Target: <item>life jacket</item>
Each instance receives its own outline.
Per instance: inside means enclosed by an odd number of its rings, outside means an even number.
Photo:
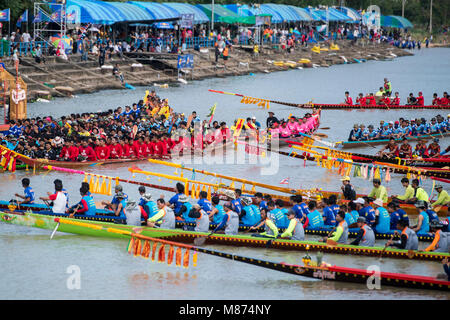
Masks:
[[[346,244],[348,239],[348,225],[346,221],[344,220],[340,222],[338,226],[339,226],[344,229],[338,241],[337,242],[342,244]]]
[[[407,250],[417,250],[418,248],[418,238],[416,233],[411,229],[407,227],[405,227],[402,232],[402,235],[406,235],[407,239],[406,245],[404,249]]]
[[[196,226],[194,230],[197,232],[208,232],[209,228],[209,217],[207,213],[202,209],[200,211],[200,217],[198,218],[196,218]]]
[[[359,245],[361,246],[368,247],[373,247],[375,244],[375,235],[371,227],[365,224],[360,228],[363,229],[363,235],[362,240],[361,240]]]
[[[230,235],[234,235],[238,234],[239,222],[239,217],[237,213],[231,210],[225,213],[228,217],[226,224],[225,230],[225,234]]]
[[[305,240],[305,238],[304,229],[302,224],[299,219],[294,218],[293,220],[294,220],[296,224],[292,233],[291,241],[292,240],[296,240],[301,241]]]

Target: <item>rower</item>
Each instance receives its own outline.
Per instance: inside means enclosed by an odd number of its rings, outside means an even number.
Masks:
[[[290,203],[295,214],[297,219],[299,219],[303,224],[306,217],[307,213],[308,215],[308,210],[307,206],[303,201],[303,199],[301,195],[293,195],[291,196],[290,197]]]
[[[190,211],[188,215],[191,218],[195,218],[196,220],[196,225],[194,229],[194,231],[199,232],[208,232],[209,228],[209,217],[205,210],[198,204],[195,204],[191,210]]]
[[[365,247],[373,247],[375,244],[375,235],[371,227],[366,224],[366,219],[363,217],[358,217],[357,222],[358,228],[360,228],[354,241],[349,244],[352,245],[357,245]]]
[[[290,211],[289,209],[287,216],[289,220],[290,221],[287,229],[282,233],[280,237],[283,238],[288,238],[292,240],[304,241],[305,239],[304,229],[302,224],[300,220],[296,217],[296,213],[292,208]]]
[[[175,217],[174,213],[172,209],[166,205],[165,200],[161,198],[157,200],[157,206],[159,210],[157,214],[147,220],[147,226],[151,227],[155,227],[158,224],[160,228],[165,229],[175,229]]]
[[[63,191],[62,190],[63,188],[62,183],[55,183],[55,193],[53,194],[48,193],[48,197],[40,197],[41,200],[48,201],[53,201],[52,210],[53,213],[64,213],[66,212],[67,198]]]
[[[230,204],[231,204],[233,211],[234,211],[238,214],[240,214],[242,209],[241,199],[240,198],[242,194],[242,193],[241,189],[235,189],[235,198],[231,200]]]
[[[359,214],[357,210],[356,209],[356,204],[352,201],[351,200],[348,204],[348,206],[346,205],[342,205],[340,206],[340,210],[346,212],[346,214],[345,219],[349,227],[356,223],[359,216]]]
[[[352,99],[349,95],[349,93],[347,90],[345,93],[345,99],[344,104],[349,105],[353,105],[353,103]]]
[[[239,216],[236,212],[232,210],[232,205],[229,203],[225,203],[223,207],[224,207],[225,213],[220,224],[216,227],[212,233],[215,233],[223,228],[224,228],[225,234],[230,235],[234,235],[238,234],[239,222]]]
[[[374,226],[377,233],[386,233],[390,231],[390,217],[388,211],[383,207],[383,203],[380,198],[373,201],[373,203],[375,211],[375,222]]]
[[[401,183],[404,188],[405,188],[405,192],[404,195],[396,195],[391,197],[392,199],[400,203],[408,203],[414,196],[414,189],[409,183],[409,179],[405,177],[401,179]]]
[[[412,147],[408,142],[407,138],[405,137],[402,138],[402,143],[399,147],[398,152],[398,157],[403,159],[408,158],[408,159],[412,158]]]
[[[109,209],[113,211],[116,211],[117,207],[118,207],[119,201],[117,198],[117,194],[120,192],[124,198],[122,199],[128,200],[128,195],[124,193],[123,194],[123,189],[121,185],[117,184],[115,187],[115,194],[111,202],[102,201],[101,204],[105,206],[105,209]]]
[[[373,179],[373,188],[367,197],[376,199],[380,199],[384,202],[382,203],[387,203],[388,199],[387,191],[385,187],[381,185],[381,180],[377,178],[375,179]]]
[[[430,222],[428,214],[426,212],[426,206],[425,201],[418,200],[415,204],[417,211],[419,215],[418,216],[417,225],[411,229],[417,233],[419,233],[424,234],[429,232],[429,224]]]
[[[183,196],[185,196],[185,187],[183,184],[179,183],[176,184],[176,189],[177,193],[169,200],[168,204],[173,210],[176,216],[180,216],[181,215],[180,210],[183,203],[179,201],[179,198]]]
[[[439,217],[437,213],[429,207],[429,206],[428,202],[424,202],[425,206],[425,211],[428,215],[430,224],[433,221],[439,221]]]
[[[278,229],[279,228],[283,228],[287,227],[288,223],[287,218],[283,212],[278,208],[276,206],[274,201],[270,201],[267,203],[268,211],[268,215],[275,223]]]
[[[433,209],[439,206],[448,205],[446,204],[450,202],[450,197],[447,192],[447,191],[443,189],[442,185],[437,185],[435,188],[438,194],[438,199],[431,205]]]
[[[430,232],[435,235],[434,236],[433,242],[423,251],[431,252],[429,251],[435,252],[439,252],[446,253],[450,252],[448,250],[450,245],[448,237],[448,233],[444,232],[443,233],[444,224],[443,224],[438,220],[436,221],[432,221],[430,224]]]
[[[390,215],[390,230],[396,230],[397,226],[397,224],[402,218],[400,214],[396,209],[397,205],[396,202],[389,202],[387,206],[387,210]]]
[[[261,210],[261,220],[257,225],[250,227],[249,231],[250,230],[254,230],[259,228],[263,225],[265,230],[263,233],[259,234],[252,234],[252,236],[259,236],[273,238],[277,238],[279,232],[278,229],[271,216],[268,212],[268,209],[265,209]]]
[[[364,198],[359,198],[354,201],[357,210],[360,217],[365,217],[367,224],[371,226],[375,221],[375,213],[372,207],[369,205],[371,198],[364,197],[366,198],[362,199]]]
[[[117,200],[117,205],[114,211],[114,214],[119,217],[124,218],[126,217],[125,212],[125,208],[128,200],[123,192],[120,191],[116,193],[115,197]]]
[[[21,195],[16,193],[15,196],[19,198],[23,199],[23,201],[17,201],[18,204],[34,204],[35,197],[33,189],[30,186],[30,179],[28,178],[24,178],[21,180],[22,186],[24,189],[24,196]]]
[[[218,224],[222,221],[224,214],[225,216],[225,211],[223,206],[219,204],[220,200],[221,199],[217,196],[213,196],[212,199],[212,204],[213,208],[210,214],[209,213],[209,218],[212,223]]]
[[[62,189],[61,190],[61,191],[65,196],[67,200],[66,203],[66,209],[70,208],[69,207],[69,195],[67,191],[63,186],[63,184],[61,180],[59,179],[55,179],[53,183],[54,183],[55,187],[55,191],[56,189],[56,184],[60,184]]]
[[[434,157],[439,157],[440,155],[440,149],[439,140],[438,138],[434,138],[432,143],[429,144],[427,150],[429,157],[433,158]]]
[[[210,201],[207,198],[208,195],[206,191],[201,191],[199,194],[199,200],[197,203],[208,216],[211,213],[212,209],[212,205]]]
[[[384,83],[383,88],[384,86],[384,92],[385,92],[387,96],[391,96],[392,92],[392,86],[390,81],[386,78],[384,78]]]
[[[339,208],[340,207],[336,205],[336,197],[335,195],[331,195],[328,199],[323,197],[322,201],[323,205],[327,205],[323,208],[323,215],[324,225],[327,226],[336,226],[336,213],[338,212]]]
[[[348,239],[348,225],[346,221],[345,220],[345,211],[339,211],[337,215],[336,216],[337,225],[336,227],[336,231],[332,233],[332,237],[331,238],[325,237],[323,238],[323,242],[327,242],[327,240],[329,240],[333,242],[344,244],[346,244]]]
[[[389,139],[389,143],[381,150],[375,154],[381,157],[385,157],[390,158],[396,156],[398,156],[398,146],[396,142],[395,143],[395,138],[392,137]],[[387,152],[383,151],[385,150],[389,150]]]
[[[189,217],[189,214],[193,207],[191,203],[188,201],[188,197],[185,195],[183,195],[178,198],[178,200],[181,204],[181,207],[179,212],[177,216],[176,214],[176,219],[179,220],[184,220],[184,222],[189,223],[195,223],[196,219],[194,218]],[[182,227],[185,230],[193,230],[194,228],[188,225],[186,225]]]
[[[153,216],[158,213],[158,209],[157,204],[153,201],[152,200],[152,195],[149,193],[145,193],[146,190],[144,186],[140,186],[138,189],[139,193],[141,196],[140,200],[138,206],[139,204],[141,215],[141,217],[143,217],[145,221]]]
[[[308,203],[308,209],[310,213],[306,215],[309,222],[308,225],[312,228],[317,228],[324,227],[324,223],[323,220],[322,215],[317,209],[317,205],[316,201],[312,200]]]
[[[81,187],[80,190],[81,199],[79,203],[69,208],[67,212],[71,214],[70,215],[69,217],[73,217],[74,214],[83,214],[89,216],[95,216],[96,214],[96,208],[95,203],[91,196],[88,195],[89,189],[85,187]]]
[[[413,179],[412,182],[412,187],[414,190],[414,194],[412,198],[407,202],[413,204],[419,201],[429,202],[429,197],[427,193],[423,188],[419,187],[419,183],[420,183],[418,179]]]
[[[259,206],[259,210],[261,211],[263,209],[267,209],[267,207],[266,202],[263,197],[263,194],[259,192],[256,192],[254,196],[254,200],[255,204]]]
[[[355,200],[356,198],[356,192],[350,182],[350,177],[348,176],[346,176],[342,179],[341,180],[343,185],[341,187],[343,194],[345,200]]]
[[[241,201],[243,205],[241,212],[241,214],[239,214],[239,218],[244,225],[247,226],[252,226],[256,224],[261,218],[259,210],[256,206],[252,205],[252,199],[249,197],[242,197]]]
[[[409,228],[406,221],[402,220],[400,220],[397,225],[397,229],[402,230],[400,237],[400,241],[394,242],[391,238],[386,244],[386,246],[394,246],[400,249],[411,250],[418,250],[418,238],[416,232]],[[393,233],[397,235],[400,233],[397,231]]]

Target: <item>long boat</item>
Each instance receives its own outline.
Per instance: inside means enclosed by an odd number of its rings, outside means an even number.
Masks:
[[[338,143],[339,146],[344,149],[357,148],[387,144],[390,140],[391,139],[380,139],[376,140],[356,141],[347,141]],[[410,141],[417,141],[423,139],[429,139],[446,137],[450,136],[450,132],[445,132],[447,133],[438,134],[434,134],[418,136],[411,136],[405,138]],[[403,140],[401,139],[395,139],[396,142],[400,142]]]
[[[294,107],[299,108],[309,109],[314,108],[320,108],[324,110],[349,110],[356,109],[360,110],[371,109],[381,109],[386,110],[397,109],[413,109],[417,110],[426,109],[433,109],[437,110],[442,109],[450,109],[450,105],[426,105],[422,106],[418,105],[364,105],[334,104],[325,104],[311,103],[313,102],[298,104],[300,103],[293,103],[253,97],[247,96],[242,94],[226,92],[212,89],[208,89],[208,91],[215,93],[231,95],[236,96],[242,98],[241,103],[248,104],[256,104],[268,107],[268,104],[272,103]]]
[[[42,214],[10,212],[0,212],[0,222],[17,225],[52,230],[56,229],[61,232],[72,233],[82,235],[105,237],[123,238],[125,235],[115,232],[107,232],[111,228],[140,234],[144,236],[176,241],[186,243],[192,243],[197,237],[207,238],[205,243],[238,246],[263,247],[267,248],[303,251],[317,251],[340,254],[346,254],[405,259],[410,259],[440,261],[446,257],[450,257],[450,254],[446,253],[425,252],[390,248],[384,250],[384,247],[364,247],[340,244],[334,245],[329,245],[325,243],[316,241],[298,241],[279,238],[275,239],[253,236],[249,234],[228,235],[222,234],[212,234],[201,232],[189,231],[178,229],[165,229],[134,226],[117,223],[89,220],[83,220]],[[57,227],[59,221],[64,221]]]
[[[0,201],[0,209],[7,210],[7,209],[13,212],[21,213],[29,211],[48,216],[61,217],[69,217],[69,214],[55,213],[52,212],[49,206],[42,204],[22,205],[19,207],[12,205],[6,201]],[[121,224],[125,224],[126,220],[123,218],[114,216],[112,211],[101,209],[96,209],[96,215],[90,216],[80,214],[74,215],[74,219],[79,219],[92,221],[109,222]],[[305,228],[305,234],[320,236],[327,236],[331,230],[332,231],[333,227],[329,226],[315,228],[309,227]],[[195,227],[195,223],[190,223],[181,219],[176,222],[177,228],[190,227]],[[386,233],[379,233],[375,232],[376,239],[388,239],[395,234],[391,231]],[[433,241],[434,236],[427,234],[418,234],[418,238],[420,241],[429,242]],[[351,238],[355,238],[357,236],[358,228],[349,228],[348,236]],[[248,232],[251,226],[242,224],[239,224],[239,231]],[[215,229],[218,225],[211,222],[210,225],[210,229]],[[262,228],[258,229],[259,233],[265,230]],[[284,228],[279,228],[280,233],[284,231]]]

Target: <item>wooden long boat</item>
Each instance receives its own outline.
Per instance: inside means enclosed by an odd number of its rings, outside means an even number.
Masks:
[[[425,109],[450,109],[450,105],[426,105],[422,106],[416,105],[359,105],[337,104],[329,104],[305,103],[301,104],[297,103],[285,102],[267,99],[257,98],[252,97],[237,93],[233,93],[210,89],[208,91],[215,93],[231,95],[236,96],[242,98],[241,103],[250,104],[256,104],[260,105],[261,102],[263,102],[262,106],[268,106],[269,103],[273,103],[283,105],[299,108],[311,109],[312,108],[320,108],[324,110],[348,110],[357,109],[361,110],[368,109],[382,109],[386,110],[397,109],[418,109],[416,110]]]
[[[6,201],[0,201],[0,210],[8,210],[20,214],[26,212],[33,212],[47,216],[68,218],[70,214],[53,213],[47,205],[38,204],[28,205],[21,205],[20,207],[12,206]],[[104,222],[109,222],[119,224],[126,224],[126,218],[115,216],[112,211],[101,209],[96,209],[96,215],[90,216],[78,214],[73,216],[76,219]],[[334,227],[328,226],[316,228],[308,227],[304,230],[306,235],[327,236]],[[189,227],[193,229],[195,227],[195,223],[190,223],[181,219],[176,221],[176,228],[182,228]],[[388,239],[395,234],[391,231],[386,233],[379,233],[375,232],[376,239]],[[433,241],[434,236],[427,234],[418,234],[419,241],[429,242]],[[349,228],[349,232],[348,234],[349,238],[354,238],[357,236],[358,228]],[[251,226],[240,223],[239,227],[239,231],[248,232]],[[211,222],[210,225],[210,229],[213,230],[219,225]],[[263,232],[264,228],[260,228],[255,232]],[[284,228],[279,228],[280,235],[284,230]]]
[[[381,285],[450,291],[450,282],[430,277],[383,272],[375,273],[367,270],[332,266],[324,262],[319,266],[315,266],[315,262],[304,260],[305,265],[288,264],[283,262],[274,262],[232,254],[203,247],[186,246],[195,251],[279,271],[317,279],[359,283],[367,283],[370,278],[377,277]],[[171,244],[181,245],[180,242],[191,242],[198,237],[206,237],[208,233],[189,232],[152,228],[143,228],[106,223],[92,222],[80,222],[74,219],[53,218],[35,214],[20,215],[0,212],[0,221],[5,223],[24,226],[89,236],[120,238],[128,240],[130,236],[151,239],[160,239]],[[208,238],[209,242],[215,240],[219,243],[246,246],[267,247],[268,243],[281,249],[291,249],[319,250],[323,252],[345,253],[350,254],[360,254],[370,256],[379,256],[408,259],[434,260],[438,261],[448,256],[448,254],[425,253],[394,249],[388,249],[383,252],[383,248],[368,248],[348,246],[328,246],[322,243],[308,243],[297,241],[278,239],[269,242],[265,239],[251,239],[252,237],[241,235],[230,236],[224,235],[213,235]],[[226,238],[234,239],[232,243],[224,242]]]
[[[365,163],[380,162],[405,165],[413,167],[426,168],[442,168],[450,166],[450,157],[432,158],[393,158],[383,157],[375,155],[371,155],[355,153],[348,153],[351,155],[353,162]]]
[[[362,269],[334,266],[324,263],[320,266],[287,264],[283,262],[274,262],[255,258],[251,258],[238,255],[205,248],[193,247],[196,251],[215,256],[261,267],[282,272],[320,280],[353,283],[359,283],[367,285],[369,283],[373,284],[377,279],[381,288],[388,286],[418,289],[422,290],[424,289],[444,291],[450,291],[450,281],[440,280],[436,278],[427,276],[404,274],[379,271],[379,272]]]
[[[338,143],[338,147],[339,146],[344,149],[359,148],[370,146],[373,146],[387,144],[389,141],[389,139],[378,139],[378,140],[356,141],[347,141]],[[412,136],[406,137],[408,141],[417,141],[421,139],[427,139],[440,138],[450,136],[450,132],[445,132],[447,133],[439,134],[434,134],[419,136]],[[400,142],[403,140],[401,139],[395,139],[396,142]]]
[[[153,238],[159,238],[186,243],[192,243],[195,238],[209,236],[205,243],[210,244],[218,244],[235,246],[268,247],[275,249],[293,250],[302,251],[317,251],[340,254],[347,254],[368,256],[397,258],[402,259],[410,259],[440,261],[446,257],[450,257],[449,253],[441,253],[414,251],[389,248],[383,251],[384,247],[365,247],[337,244],[339,245],[327,245],[326,243],[315,241],[300,241],[284,239],[280,238],[271,240],[267,238],[257,237],[247,234],[230,235],[220,234],[214,234],[176,229],[165,229],[134,226],[108,222],[89,220],[72,219],[65,217],[57,217],[50,215],[36,214],[32,213],[4,212],[0,212],[0,222],[22,226],[33,227],[50,230],[55,230],[59,221],[64,221],[69,223],[63,223],[58,226],[57,230],[61,232],[100,237],[124,238],[124,234],[107,232],[111,228],[120,230],[129,231]]]

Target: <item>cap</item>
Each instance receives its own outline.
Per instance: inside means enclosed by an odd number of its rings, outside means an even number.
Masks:
[[[376,206],[382,207],[383,205],[383,201],[381,199],[377,199],[373,201],[373,204],[378,205]]]
[[[151,201],[152,199],[152,195],[149,193],[147,193],[143,195],[142,198],[146,201]]]
[[[118,191],[123,191],[123,187],[121,185],[117,184],[115,187],[115,190]]]
[[[182,202],[183,203],[188,202],[188,199],[186,195],[179,195],[178,198],[178,202]]]
[[[123,199],[125,197],[123,192],[119,192],[116,194],[116,198],[120,198]]]
[[[248,205],[247,206],[252,204],[252,199],[249,197],[243,197],[242,196],[241,201],[244,205]]]
[[[350,181],[350,177],[349,176],[345,176],[345,177],[340,180],[342,181]]]
[[[435,186],[435,189],[442,189],[443,187],[443,186],[439,184]]]
[[[416,202],[415,205],[417,208],[425,208],[426,206],[425,201],[421,200],[420,200]]]
[[[289,209],[287,214],[288,216],[292,215],[296,215],[295,214],[294,210],[290,209]]]
[[[358,217],[357,220],[358,223],[365,223],[366,221],[365,217]]]
[[[222,193],[226,196],[234,200],[235,198],[236,200],[236,196],[233,190],[224,190]]]
[[[256,117],[254,116],[252,116],[251,119],[255,119],[256,121]]]
[[[395,124],[399,124],[399,121],[395,121]]]
[[[365,203],[363,198],[358,198],[353,202],[356,204],[364,204]]]

